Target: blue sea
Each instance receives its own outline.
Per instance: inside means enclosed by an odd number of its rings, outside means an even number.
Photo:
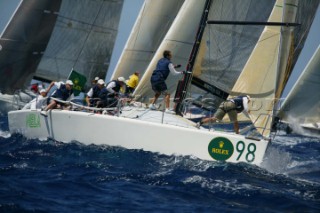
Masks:
[[[8,130],[7,117],[1,117],[0,124],[0,212],[269,212],[320,212],[320,138],[310,137],[280,133],[275,137],[267,152],[264,162],[261,167],[242,163],[238,164],[211,162],[200,160],[193,157],[169,156],[138,150],[130,150],[119,147],[101,146],[92,145],[86,146],[75,141],[67,144],[51,140],[29,140],[18,134],[11,135]],[[106,143],[108,138],[106,134]]]

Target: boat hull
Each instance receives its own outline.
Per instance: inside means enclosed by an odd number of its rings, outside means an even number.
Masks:
[[[61,111],[55,110],[49,111],[47,117],[41,116],[40,111],[22,110],[17,111],[12,111],[8,113],[9,127],[11,133],[19,133],[30,139],[35,138],[51,138],[58,141],[65,142],[77,141],[87,145],[91,144],[102,145],[119,146],[130,149],[141,149],[148,151],[169,155],[174,155],[193,156],[205,160],[214,160],[232,162],[244,162],[258,165],[263,161],[263,157],[267,148],[268,141],[264,140],[256,140],[248,139],[240,135],[215,131],[202,130],[195,128],[189,128],[143,121],[135,119],[73,111]]]

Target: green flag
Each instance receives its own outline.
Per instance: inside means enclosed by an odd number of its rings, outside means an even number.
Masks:
[[[79,73],[74,70],[72,70],[70,74],[68,79],[73,81],[74,86],[73,84],[74,95],[77,96],[82,92],[85,86],[87,80],[85,76]]]

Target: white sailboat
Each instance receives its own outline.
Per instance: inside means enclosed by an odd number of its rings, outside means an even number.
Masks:
[[[52,81],[65,81],[69,76],[71,70],[75,70],[87,78],[86,86],[90,88],[92,79],[97,76],[104,79],[108,69],[115,40],[117,34],[121,11],[122,11],[123,0],[100,0],[96,1],[86,0],[75,1],[71,0],[55,1],[33,1],[23,0],[19,5],[1,38],[2,49],[0,52],[0,73],[9,78],[1,78],[1,93],[10,95],[16,91],[28,88],[32,79],[50,83]],[[12,99],[9,105],[14,102]]]
[[[305,68],[289,93],[281,107],[279,115],[282,121],[288,123],[291,129],[295,132],[301,134],[316,135],[320,136],[320,97],[318,91],[320,91],[320,76],[319,72],[320,68],[320,45],[317,49]]]
[[[24,89],[29,87],[30,82],[46,48],[48,43],[56,21],[57,15],[56,15],[61,3],[61,0],[53,1],[46,0],[42,1],[21,1],[17,7],[9,22],[3,31],[0,37],[0,93],[0,114],[5,114],[10,110],[22,108],[24,104],[30,101],[35,96],[32,92]]]
[[[47,117],[41,116],[39,111],[13,111],[8,113],[10,131],[13,133],[20,133],[29,138],[52,138],[59,141],[68,142],[75,140],[85,144],[105,144],[115,146],[121,146],[130,149],[140,149],[170,155],[190,155],[201,159],[232,162],[244,162],[259,165],[263,160],[264,154],[269,143],[269,139],[265,137],[258,137],[252,138],[228,132],[222,132],[200,128],[196,128],[194,123],[180,116],[171,114],[166,114],[160,111],[151,111],[144,108],[134,107],[132,111],[131,117],[103,115],[76,111],[67,111],[53,110],[49,112]],[[171,49],[177,51],[173,54],[178,55],[178,64],[181,57],[178,53],[180,50],[182,56],[181,60],[185,60],[197,44],[201,44],[203,35],[198,34],[200,39],[194,42],[196,45],[190,44],[190,39],[185,42],[181,42],[181,47],[174,42],[174,39],[170,40],[166,38],[175,38],[180,41],[191,36],[195,26],[201,23],[205,25],[209,11],[215,14],[219,11],[223,13],[230,8],[230,4],[233,9],[228,11],[231,13],[238,11],[240,6],[248,7],[247,11],[248,15],[253,9],[252,1],[243,1],[248,4],[234,5],[234,1],[210,1],[186,0],[180,10],[175,21],[165,37],[147,70],[151,69],[155,62],[159,57],[163,49]],[[189,11],[189,16],[193,15],[189,26],[184,25],[179,28],[182,38],[173,33],[175,24],[181,22],[180,15]],[[142,83],[137,90],[143,94],[147,94],[151,92],[144,89],[148,87],[148,71],[143,77],[142,82],[147,82],[145,87]],[[191,55],[201,61],[202,55],[200,50],[200,54]],[[275,10],[274,2],[268,1],[271,5],[270,9]],[[259,36],[251,44],[253,49]],[[168,85],[173,85],[173,78]],[[173,86],[168,87],[174,92]],[[221,31],[226,30],[220,27]],[[265,9],[262,5],[260,9]],[[189,50],[189,54],[185,53]]]

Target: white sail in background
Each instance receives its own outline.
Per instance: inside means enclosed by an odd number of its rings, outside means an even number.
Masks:
[[[72,0],[43,0],[39,1],[35,0],[22,0],[19,4],[12,17],[1,35],[0,42],[0,81],[0,113],[7,113],[9,110],[18,109],[32,99],[33,92],[28,92],[32,79],[46,82],[57,81],[65,81],[69,76],[72,69],[85,76],[87,80],[86,87],[91,86],[91,81],[96,75],[101,78],[105,78],[114,45],[123,4],[123,0],[80,0],[76,1]]]
[[[320,123],[320,97],[319,93],[320,89],[320,47],[319,45],[314,54],[308,63],[306,67],[296,82],[286,98],[282,106],[280,115],[281,119],[292,124],[318,123]]]
[[[1,35],[0,42],[0,91],[4,94],[12,94],[19,90],[24,89],[29,86],[31,80],[46,48],[57,19],[57,14],[60,8],[61,0],[54,1],[46,0],[39,1],[33,0],[24,0],[19,3],[16,9]]]
[[[133,72],[138,71],[140,72],[140,76],[143,76],[146,69],[149,64],[163,39],[170,27],[182,5],[185,0],[146,0],[143,5],[122,53],[118,61],[111,78],[112,79],[122,76],[127,79]]]
[[[38,80],[54,81],[58,81],[67,79],[72,69],[83,75],[87,78],[87,86],[91,86],[91,80],[98,76],[103,79],[105,78],[109,65],[110,60],[118,30],[119,22],[123,4],[123,0],[98,0],[94,1],[90,0],[63,0],[59,12],[57,22],[47,48],[37,69],[34,78]]]
[[[148,97],[150,98],[154,96],[154,93],[151,88],[150,80],[153,70],[154,70],[159,59],[163,57],[162,55],[164,50],[170,50],[173,55],[172,63],[178,64],[182,64],[182,67],[186,67],[190,54],[198,27],[203,10],[205,1],[191,0],[186,0],[180,10],[171,27],[156,52],[140,82],[134,94],[138,96],[143,98]],[[178,80],[181,76],[176,77],[170,76],[166,81],[167,86],[170,93],[174,93]]]

